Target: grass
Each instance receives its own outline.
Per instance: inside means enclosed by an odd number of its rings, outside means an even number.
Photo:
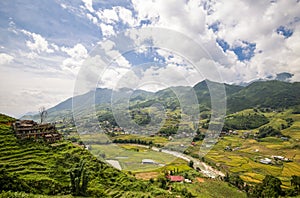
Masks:
[[[218,181],[207,179],[203,182],[196,182],[195,185],[191,184],[185,184],[181,187],[185,187],[189,190],[195,195],[200,198],[213,197],[223,198],[232,197],[238,197],[240,198],[247,197],[245,193],[238,191],[233,187],[226,183]],[[183,185],[181,184],[177,184],[178,186]]]
[[[300,145],[298,138],[300,139],[300,114],[291,114],[292,110],[288,110],[278,113],[277,112],[263,113],[270,121],[270,122],[264,126],[280,127],[281,124],[286,124],[285,118],[292,118],[294,121],[291,127],[282,130],[282,133],[291,137],[289,141],[284,141],[276,137],[269,137],[261,139],[261,141],[257,141],[253,139],[241,139],[240,136],[244,130],[238,130],[239,135],[227,136],[221,139],[205,157],[209,161],[213,162],[215,164],[220,164],[220,167],[225,171],[239,174],[243,180],[252,183],[256,183],[261,182],[265,175],[270,174],[280,178],[283,183],[284,188],[290,188],[290,180],[292,175],[300,175],[300,147],[297,145]],[[276,165],[267,165],[259,163],[259,160],[266,157],[271,158],[272,155],[280,155],[288,158],[292,160],[292,162],[286,162]],[[234,148],[239,147],[240,149],[233,151],[226,151],[223,149],[227,146]],[[197,146],[192,148],[192,153],[197,154],[200,145],[198,143]],[[245,110],[236,114],[252,113],[252,110]],[[257,129],[252,130],[252,135],[259,130]]]
[[[109,159],[118,160],[121,165],[122,169],[126,171],[139,172],[145,172],[152,171],[161,167],[160,163],[164,165],[170,163],[176,159],[174,156],[165,153],[159,152],[154,151],[145,147],[134,145],[128,144],[120,145],[110,144],[105,145],[91,145],[92,149],[91,151],[94,155],[99,156],[105,152],[105,159]],[[157,164],[143,164],[141,163],[143,159],[150,159],[154,160]]]

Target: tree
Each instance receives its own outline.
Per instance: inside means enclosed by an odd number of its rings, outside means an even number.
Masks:
[[[237,188],[242,189],[243,189],[244,185],[244,181],[240,178],[240,176],[236,174],[233,174],[229,176],[228,174],[228,178],[227,178],[229,182],[230,183],[237,187]]]
[[[45,107],[43,106],[39,108],[40,122],[41,123],[43,123],[44,122],[46,118],[48,113],[47,112]]]
[[[298,195],[300,194],[300,176],[293,175],[291,181],[291,186],[293,186],[295,190]]]
[[[282,183],[281,182],[279,179],[271,175],[267,175],[263,180],[264,181],[260,184],[257,184],[254,189],[253,191],[253,195],[256,197],[272,197],[276,198],[283,194],[283,192],[281,188]]]
[[[191,159],[189,162],[189,165],[192,169],[194,167],[194,163]]]
[[[73,195],[80,196],[80,195],[84,196],[86,195],[87,187],[89,179],[86,169],[84,167],[85,163],[82,159],[79,164],[78,164],[70,171],[71,187],[71,191]]]

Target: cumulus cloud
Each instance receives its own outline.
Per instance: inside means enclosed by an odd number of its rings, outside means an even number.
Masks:
[[[61,50],[69,55],[70,58],[66,58],[63,62],[62,65],[63,69],[70,71],[75,74],[77,74],[84,60],[88,57],[88,53],[87,50],[82,44],[78,43],[73,47],[72,48],[66,47],[62,47]]]
[[[49,44],[47,40],[40,35],[35,33],[30,32],[25,30],[21,30],[24,34],[30,37],[31,37],[32,40],[27,40],[26,43],[27,46],[30,50],[35,51],[38,53],[45,52],[49,53],[53,53],[54,51],[54,50],[50,48],[55,48],[55,44],[53,47],[53,45],[49,46]]]
[[[254,3],[251,1],[242,1],[235,0],[231,1],[215,1],[212,7],[213,12],[206,17],[209,25],[218,22],[218,31],[216,31],[216,36],[227,42],[232,48],[239,47],[243,47],[246,42],[255,44],[256,46],[252,58],[244,64],[237,63],[232,65],[231,67],[236,67],[236,72],[232,76],[232,81],[236,81],[236,76],[243,76],[241,80],[246,81],[250,79],[264,78],[268,75],[287,71],[292,73],[295,72],[295,64],[292,63],[299,57],[299,50],[296,48],[288,46],[289,40],[293,40],[298,37],[296,30],[299,26],[299,23],[297,19],[300,15],[299,3],[295,1],[282,1],[282,0],[273,2],[263,1]],[[285,38],[280,32],[276,31],[280,26],[284,27],[286,26],[295,32],[291,37]],[[230,60],[234,60],[233,57],[228,56],[230,50],[225,53]],[[250,52],[246,50],[243,52],[246,54]]]
[[[54,20],[58,23],[72,22],[74,15],[79,16],[73,23],[76,23],[80,20],[91,21],[84,30],[78,32],[90,35],[91,28],[96,28],[102,32],[99,36],[99,40],[105,41],[105,45],[101,46],[106,55],[107,60],[114,61],[112,67],[108,68],[103,76],[103,86],[114,87],[116,82],[125,82],[137,82],[164,79],[171,85],[184,85],[184,79],[190,79],[194,84],[204,78],[193,69],[189,69],[190,65],[185,62],[182,57],[190,58],[194,63],[203,65],[203,73],[209,73],[211,66],[215,65],[225,82],[235,83],[263,78],[270,75],[274,76],[279,73],[286,72],[294,74],[292,80],[300,81],[300,8],[300,2],[295,0],[287,1],[283,0],[269,1],[233,0],[229,1],[223,0],[163,0],[159,1],[145,0],[132,0],[128,5],[101,1],[93,4],[92,0],[82,0],[82,2],[63,2],[59,8],[68,14],[59,20]],[[89,57],[86,46],[96,45],[95,40],[90,43],[85,43],[88,39],[80,40],[78,44],[71,44],[67,47],[60,47],[68,44],[69,37],[57,37],[57,30],[50,31],[52,27],[46,30],[51,32],[52,38],[45,37],[41,29],[37,35],[36,29],[19,30],[18,25],[25,22],[16,18],[10,18],[7,23],[9,38],[19,37],[17,41],[7,44],[5,42],[1,43],[0,61],[2,68],[17,67],[23,72],[43,72],[49,76],[58,71],[65,75],[71,73],[76,74],[84,60]],[[160,35],[158,30],[156,40],[146,36],[142,38],[136,34],[128,35],[127,41],[123,39],[108,41],[120,32],[133,27],[142,28],[146,26],[157,28],[162,27],[183,34],[202,46],[209,53],[211,58],[201,59],[202,52],[197,51],[191,44],[183,39],[174,39],[165,35]],[[160,68],[156,65],[143,67],[141,72],[136,68],[135,62],[129,59],[127,55],[122,53],[123,48],[116,45],[132,46],[137,56],[144,57],[144,61],[150,61],[146,46],[152,44],[156,45],[163,41],[168,44],[171,54],[164,51],[156,51],[157,55],[153,57],[153,62],[166,65]],[[93,73],[86,74],[87,78],[97,78],[99,69],[94,68]],[[159,88],[150,83],[145,87],[149,90]],[[30,27],[31,22],[22,27]],[[181,57],[174,56],[178,51]],[[127,86],[135,86],[131,83],[128,83]],[[60,45],[61,40],[67,41]],[[136,64],[141,64],[139,59]],[[18,78],[11,75],[12,79]],[[29,80],[33,76],[27,76]],[[103,64],[108,64],[104,60]]]
[[[215,63],[223,74],[225,82],[233,82],[248,81],[254,79],[263,78],[268,75],[286,71],[292,73],[298,72],[299,66],[295,65],[299,58],[299,48],[295,41],[300,36],[298,31],[300,11],[298,1],[291,1],[287,2],[283,0],[268,2],[270,1],[263,1],[259,2],[234,0],[229,2],[224,0],[218,1],[198,1],[194,0],[188,1],[174,1],[170,0],[162,1],[150,1],[132,0],[133,7],[137,14],[138,21],[149,20],[146,26],[159,27],[166,27],[180,32],[192,38],[203,45],[210,54]],[[215,41],[221,40],[228,44],[227,50]],[[177,45],[184,45],[182,42]],[[191,50],[186,53],[193,53]],[[298,76],[296,73],[294,79]]]
[[[103,37],[108,37],[116,34],[114,30],[114,27],[111,25],[109,25],[102,23],[100,25]]]
[[[100,10],[96,13],[99,19],[103,22],[109,24],[115,24],[118,20],[119,18],[117,12],[115,8],[111,8],[113,9],[108,9]]]
[[[123,7],[116,7],[116,10],[118,13],[119,18],[121,19],[123,23],[129,25],[129,27],[133,27],[137,25],[137,21],[133,16],[132,11]]]

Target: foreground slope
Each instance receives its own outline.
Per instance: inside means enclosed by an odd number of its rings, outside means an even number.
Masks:
[[[70,194],[70,170],[83,159],[85,162],[85,167],[89,176],[89,181],[87,193],[88,195],[100,197],[134,197],[147,196],[164,197],[168,196],[166,191],[157,187],[148,184],[148,182],[139,181],[133,177],[127,175],[105,164],[97,159],[86,150],[81,147],[75,146],[68,142],[64,141],[49,145],[42,142],[35,142],[31,140],[20,140],[16,139],[10,125],[15,119],[0,114],[0,176],[1,180],[0,191],[4,190],[19,191],[24,191],[28,193],[52,195],[59,194]]]

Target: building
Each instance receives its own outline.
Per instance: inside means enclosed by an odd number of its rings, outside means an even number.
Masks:
[[[265,159],[261,159],[260,162],[260,163],[265,164],[271,164],[272,160],[268,158],[263,158]]]
[[[149,159],[143,159],[142,162],[142,164],[155,164],[157,163],[153,160]]]
[[[281,140],[285,141],[289,141],[289,138],[287,137],[282,136],[281,139]]]
[[[229,135],[227,134],[229,133],[225,131],[221,131],[219,136],[222,137]]]
[[[61,134],[57,132],[55,125],[50,123],[40,124],[37,123],[32,120],[18,120],[12,124],[13,129],[17,138],[20,139],[35,139],[35,140],[39,139],[43,139],[47,142],[51,143],[62,139],[62,135]]]
[[[176,176],[168,175],[167,178],[172,182],[182,182],[186,179],[182,176]]]

